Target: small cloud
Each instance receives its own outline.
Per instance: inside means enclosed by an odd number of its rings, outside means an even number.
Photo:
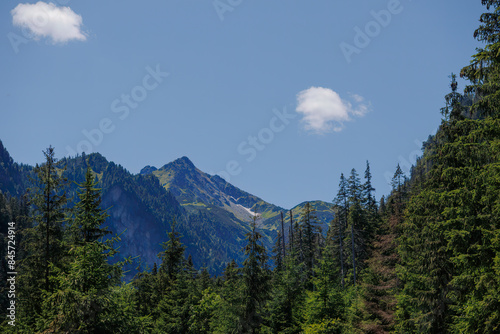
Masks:
[[[353,99],[358,103],[360,103],[364,101],[364,98],[361,96],[357,94],[350,94]]]
[[[82,23],[82,17],[74,12],[68,7],[58,7],[52,3],[47,3],[40,1],[35,4],[18,4],[11,12],[14,26],[27,29],[33,36],[37,40],[43,37],[51,38],[53,43],[64,43],[73,40],[78,40],[83,41],[87,39],[81,29]]]
[[[302,120],[305,129],[318,134],[322,134],[333,131],[338,132],[344,128],[344,123],[352,120],[352,116],[359,117],[364,116],[369,110],[369,104],[364,103],[364,98],[356,94],[351,94],[351,98],[357,104],[355,108],[349,101],[344,100],[334,91],[330,89],[321,87],[312,87],[302,91],[297,94],[297,103],[296,112],[303,114]]]

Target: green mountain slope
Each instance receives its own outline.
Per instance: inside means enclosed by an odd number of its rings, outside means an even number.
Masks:
[[[317,224],[320,227],[324,235],[328,229],[329,224],[333,218],[334,214],[332,208],[333,205],[323,201],[318,200],[314,201],[309,202],[316,211]],[[285,236],[288,236],[289,229],[290,223],[290,210],[292,213],[292,222],[300,221],[300,219],[304,209],[304,207],[307,202],[304,202],[297,205],[291,209],[283,212],[284,216],[284,220]],[[264,221],[261,228],[266,228],[274,230],[280,229],[281,223],[281,216],[276,216]]]
[[[152,174],[144,174],[133,175],[120,166],[108,161],[99,154],[92,154],[87,156],[61,160],[68,178],[80,182],[86,167],[85,159],[87,159],[92,169],[99,179],[99,185],[103,190],[103,207],[108,209],[109,218],[107,222],[112,232],[122,233],[121,250],[122,257],[137,256],[145,266],[152,267],[155,262],[160,263],[157,254],[162,250],[161,243],[167,241],[166,232],[171,230],[170,225],[174,218],[177,220],[177,229],[182,235],[181,241],[187,246],[186,253],[192,256],[195,267],[207,267],[212,274],[221,273],[226,264],[234,258],[238,261],[242,261],[241,250],[243,246],[244,235],[248,232],[248,228],[227,218],[227,212],[215,206],[204,212],[189,211],[189,206],[181,205],[171,191],[160,184],[160,179]],[[185,168],[179,168],[180,172]]]
[[[212,210],[216,207],[222,209],[228,213],[228,217],[238,223],[248,223],[252,221],[252,213],[255,209],[264,219],[268,219],[277,216],[283,208],[267,203],[258,197],[243,191],[227,182],[218,176],[206,174],[195,167],[193,163],[186,157],[182,157],[164,166],[157,170],[149,166],[142,170],[141,174],[151,173],[157,177],[166,190],[170,191],[177,199],[189,212],[206,211]],[[245,226],[248,224],[241,224]]]
[[[28,183],[28,179],[26,176],[32,168],[29,166],[15,163],[6,148],[4,147],[2,142],[0,140],[0,192],[11,196],[18,197],[23,194],[24,194],[27,189]]]
[[[71,158],[65,158],[60,161],[60,167],[70,182],[67,192],[70,198],[76,195],[77,183],[84,181],[84,174],[88,163],[98,179],[98,186],[102,188],[103,207],[110,215],[106,223],[111,231],[121,235],[119,259],[132,256],[145,267],[152,267],[155,262],[160,263],[157,254],[162,250],[161,243],[166,241],[171,222],[175,217],[182,242],[187,246],[186,253],[192,256],[195,268],[207,267],[212,274],[220,274],[228,263],[233,259],[240,263],[244,260],[242,249],[245,242],[245,234],[249,232],[254,210],[258,212],[258,228],[262,231],[264,244],[270,253],[278,230],[281,226],[280,211],[286,215],[285,226],[288,231],[288,210],[269,203],[230,184],[220,177],[207,174],[199,170],[186,156],[165,165],[159,169],[147,165],[138,175],[132,174],[121,166],[107,160],[100,154],[94,153]],[[30,182],[32,167],[15,163],[0,141],[0,191],[19,198],[26,192]],[[313,204],[317,211],[318,219],[325,231],[328,223],[333,217],[328,204],[316,200]],[[293,208],[294,221],[299,219],[304,203]],[[130,267],[129,278],[135,273],[135,265]]]
[[[288,210],[266,202],[257,196],[248,193],[232,185],[216,175],[210,175],[201,171],[186,157],[182,157],[157,169],[148,165],[141,171],[142,175],[154,174],[164,188],[173,194],[186,211],[194,215],[201,213],[212,219],[229,225],[233,224],[247,230],[252,219],[253,212],[257,212],[259,216],[256,224],[262,231],[266,245],[269,250],[277,233],[281,226],[281,211],[285,217],[284,223],[286,232],[288,231],[289,221],[289,215]],[[322,201],[311,201],[317,212],[318,223],[325,233],[329,223],[333,218],[333,213],[330,204]],[[306,201],[292,208],[293,221],[300,219]]]

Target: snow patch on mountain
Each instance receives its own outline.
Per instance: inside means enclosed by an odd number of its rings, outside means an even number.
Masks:
[[[250,214],[251,217],[255,216],[255,213],[249,208],[247,208],[239,204],[236,204]],[[258,214],[257,215],[258,217]]]

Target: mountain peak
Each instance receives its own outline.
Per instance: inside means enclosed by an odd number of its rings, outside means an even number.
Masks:
[[[174,161],[181,161],[185,163],[194,164],[191,161],[187,156],[183,156],[183,157],[177,159]]]
[[[153,166],[148,165],[146,166],[145,167],[141,169],[140,174],[141,175],[146,175],[150,174],[155,171],[157,170],[157,168]]]
[[[168,164],[168,165],[178,167],[190,169],[194,169],[196,168],[195,166],[189,158],[185,156],[184,156],[180,158],[179,158]]]

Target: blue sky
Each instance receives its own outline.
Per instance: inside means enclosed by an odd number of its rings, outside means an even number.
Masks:
[[[473,38],[480,14],[486,10],[478,1],[371,0],[367,1],[260,1],[238,0],[128,1],[81,1],[60,0],[51,2],[1,1],[0,6],[0,52],[3,60],[0,64],[0,139],[17,162],[34,164],[43,160],[42,150],[53,144],[59,158],[81,150],[98,152],[136,174],[147,164],[159,167],[181,156],[188,156],[202,171],[222,174],[233,184],[270,202],[288,208],[307,200],[332,200],[336,194],[340,173],[348,174],[353,167],[362,176],[366,160],[370,162],[378,198],[389,192],[388,178],[399,162],[405,172],[420,152],[420,143],[436,130],[441,118],[439,111],[449,90],[449,75],[467,65],[478,44]]]

